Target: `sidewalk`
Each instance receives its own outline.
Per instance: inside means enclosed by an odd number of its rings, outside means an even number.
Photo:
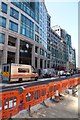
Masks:
[[[62,101],[61,99],[59,103],[56,103],[49,100],[46,100],[46,104],[48,107],[48,108],[40,104],[37,105],[31,108],[31,113],[32,117],[29,116],[27,111],[25,110],[16,115],[14,118],[78,118],[78,92],[75,97],[64,92],[64,96]]]

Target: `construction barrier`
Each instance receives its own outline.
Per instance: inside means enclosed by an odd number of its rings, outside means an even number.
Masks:
[[[46,85],[39,85],[41,86],[36,86],[28,88],[27,87],[24,91],[23,103],[24,102],[23,104],[25,105],[25,109],[26,109],[40,103],[47,98],[46,96],[47,92],[47,88]]]
[[[26,110],[35,105],[41,103],[47,99],[53,97],[51,96],[55,96],[55,98],[58,102],[59,98],[59,94],[63,91],[69,88],[77,85],[80,84],[80,77],[76,77],[78,78],[71,78],[66,80],[54,82],[50,82],[49,84],[45,84],[37,86],[27,87],[29,88],[23,88],[23,92],[22,90],[21,94],[19,90],[14,90],[0,93],[0,118],[4,119],[5,118],[9,118],[15,115],[21,111],[22,110]]]
[[[68,88],[69,88],[69,80],[63,80],[65,81],[61,81],[61,85],[62,84],[60,89],[60,93],[61,92],[65,90]]]
[[[78,78],[78,84],[80,84],[80,78]]]
[[[2,115],[0,118],[2,117],[3,118],[8,118],[12,116],[17,114],[19,111],[20,100],[20,96],[18,91],[14,90],[14,91],[5,92],[1,94],[0,93],[1,98],[0,96],[0,100],[2,103],[2,107],[0,111],[0,115]]]

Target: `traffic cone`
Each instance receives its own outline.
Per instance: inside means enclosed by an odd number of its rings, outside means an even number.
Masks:
[[[57,102],[59,102],[60,98],[59,100],[59,93],[57,89],[56,91],[54,101]]]

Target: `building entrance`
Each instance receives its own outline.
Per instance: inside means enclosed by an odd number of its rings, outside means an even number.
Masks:
[[[20,48],[19,55],[20,53],[19,62],[21,64],[26,64],[31,65],[31,62],[32,58],[31,60],[32,56],[32,45],[30,43],[20,40]]]

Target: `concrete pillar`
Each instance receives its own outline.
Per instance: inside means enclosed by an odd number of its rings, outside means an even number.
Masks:
[[[37,68],[40,69],[40,58],[38,58],[37,61]]]
[[[5,34],[5,41],[3,50],[2,63],[7,63],[7,54],[8,42],[8,36],[9,38],[8,34],[9,24],[9,19],[6,19],[6,28],[7,30]],[[7,18],[9,18],[10,14],[10,3],[8,1],[8,7]]]
[[[8,33],[6,31],[5,37],[5,41],[3,49],[2,62],[3,63],[7,63],[7,54],[8,42]]]
[[[20,43],[20,39],[18,37],[16,40],[16,50],[15,59],[15,63],[19,64],[19,55]]]
[[[8,6],[7,17],[9,19],[5,19],[7,20],[6,23],[6,27],[7,31],[9,28],[9,24],[10,12],[10,2],[8,2]]]
[[[51,68],[51,59],[50,62],[49,68]]]
[[[40,69],[40,58],[38,57],[37,60],[37,68]],[[40,54],[40,48],[38,48],[38,55]]]
[[[46,61],[46,69],[47,67],[47,59]]]
[[[33,64],[31,64],[35,69],[35,45],[33,45],[32,48],[32,62],[31,63]]]
[[[43,58],[42,63],[42,69],[44,69],[44,62],[45,62]]]

